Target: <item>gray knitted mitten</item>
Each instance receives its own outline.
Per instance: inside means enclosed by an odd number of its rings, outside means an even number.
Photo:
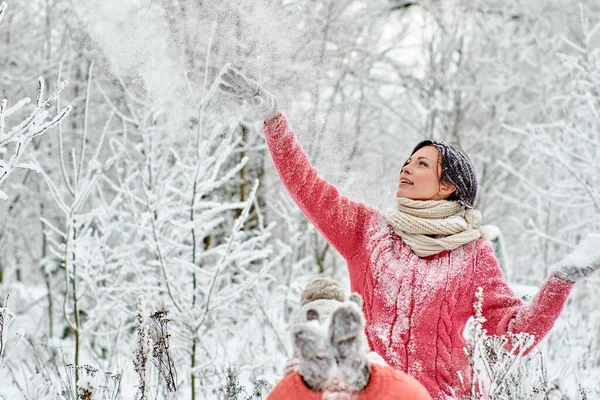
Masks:
[[[223,91],[239,97],[247,101],[263,120],[272,120],[279,112],[278,104],[274,96],[266,90],[257,82],[247,77],[237,70],[227,65],[221,75],[221,82],[218,87]]]
[[[311,389],[319,391],[323,389],[330,379],[335,361],[330,351],[330,346],[325,334],[325,330],[317,323],[308,322],[308,323],[299,324],[294,327],[292,332],[295,351],[299,359],[298,366],[298,370],[304,381]]]
[[[563,259],[551,267],[551,272],[558,278],[570,282],[577,282],[586,278],[593,274],[596,270],[600,269],[600,234],[592,233],[587,235],[573,251]]]
[[[333,312],[331,319],[331,323],[329,329],[329,335],[333,354],[343,380],[350,389],[356,391],[362,390],[367,386],[370,376],[370,363],[367,356],[368,352],[368,348],[364,332],[365,324],[364,318],[360,309],[355,302],[349,301],[344,303]]]

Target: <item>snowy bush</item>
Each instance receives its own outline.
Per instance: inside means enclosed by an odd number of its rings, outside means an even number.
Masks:
[[[518,399],[537,400],[570,398],[561,388],[557,382],[550,381],[547,374],[547,366],[544,357],[539,349],[530,350],[534,340],[533,336],[525,333],[513,334],[498,336],[487,336],[483,326],[485,319],[482,315],[482,305],[485,300],[485,295],[479,287],[475,295],[476,299],[474,306],[474,317],[466,329],[467,345],[464,352],[472,369],[471,385],[465,398],[472,400],[509,400]],[[586,399],[587,391],[579,384],[577,399]]]

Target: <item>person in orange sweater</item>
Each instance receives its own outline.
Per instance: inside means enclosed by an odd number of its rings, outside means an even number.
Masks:
[[[414,379],[406,374],[396,370],[391,367],[373,363],[371,367],[370,381],[367,387],[362,391],[348,393],[342,385],[337,384],[322,390],[311,390],[304,382],[299,372],[295,371],[281,380],[267,398],[267,400],[362,400],[430,400],[431,398],[425,388]]]
[[[292,341],[294,348],[294,360],[287,366],[293,371],[279,381],[267,400],[351,400],[432,400],[425,387],[412,377],[387,365],[376,353],[370,353],[364,329],[365,323],[361,310],[362,298],[354,292],[346,300],[344,291],[340,284],[333,280],[325,278],[319,278],[312,281],[302,293],[301,306],[291,320]]]

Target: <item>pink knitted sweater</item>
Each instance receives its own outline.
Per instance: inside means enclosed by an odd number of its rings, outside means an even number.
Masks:
[[[274,163],[282,181],[295,202],[331,245],[335,247],[347,262],[352,290],[363,296],[366,331],[371,348],[382,356],[391,366],[406,372],[421,382],[435,399],[444,399],[453,393],[460,395],[463,391],[458,373],[466,380],[465,387],[469,387],[470,370],[464,352],[465,343],[463,331],[469,318],[473,313],[474,293],[480,285],[484,291],[483,314],[487,321],[483,326],[490,335],[525,332],[535,335],[536,344],[546,335],[559,315],[573,285],[551,275],[543,284],[538,294],[527,304],[515,295],[505,281],[490,245],[481,239],[455,249],[424,258],[417,257],[395,232],[380,212],[339,194],[335,188],[316,174],[284,115],[280,115],[263,127]]]

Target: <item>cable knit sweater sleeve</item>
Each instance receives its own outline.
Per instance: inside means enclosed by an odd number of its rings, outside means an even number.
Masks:
[[[294,201],[315,227],[321,232],[328,242],[336,248],[345,259],[350,259],[360,251],[362,242],[364,238],[364,227],[369,215],[372,211],[363,204],[352,201],[342,195],[331,185],[326,181],[318,176],[316,170],[311,164],[296,137],[285,115],[280,114],[273,120],[265,123],[263,128],[273,161],[281,180]]]
[[[526,303],[514,294],[505,281],[492,248],[487,242],[481,240],[477,243],[479,248],[475,269],[475,289],[480,285],[483,289],[483,315],[486,319],[484,327],[489,335],[501,335],[507,333],[519,333],[524,332],[535,335],[534,347],[548,333],[559,316],[574,284],[559,279],[553,276],[548,277],[532,300]]]

